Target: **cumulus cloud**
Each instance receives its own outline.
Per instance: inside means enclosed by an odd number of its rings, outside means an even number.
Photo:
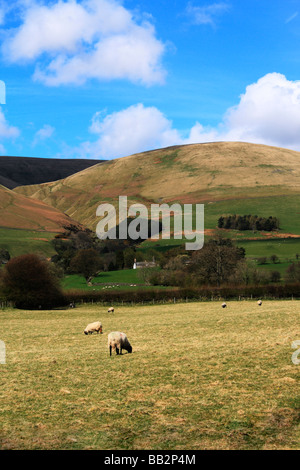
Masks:
[[[15,62],[39,61],[35,68],[34,78],[50,86],[55,86],[63,84],[72,84],[79,85],[90,79],[108,80],[113,79],[124,79],[149,85],[164,82],[165,72],[160,62],[165,49],[164,44],[156,38],[154,26],[146,21],[138,23],[131,12],[123,7],[118,0],[85,0],[80,3],[75,0],[59,1],[46,5],[33,2],[26,3],[22,10],[22,22],[18,28],[9,31],[2,48],[3,53],[8,60]]]
[[[82,143],[80,147],[75,150],[77,156],[93,158],[114,158],[141,152],[145,150],[168,146],[182,141],[178,130],[172,128],[172,123],[156,107],[146,107],[142,104],[136,104],[124,110],[102,117],[102,113],[97,113],[93,116],[91,125],[89,131],[97,135],[97,140],[93,142],[89,141]]]
[[[186,10],[186,13],[192,23],[198,25],[204,25],[209,24],[207,25],[215,26],[216,21],[217,17],[226,12],[230,9],[230,4],[223,2],[218,3],[214,3],[209,5],[203,6],[193,6],[192,3],[188,3]]]
[[[222,122],[217,128],[212,131],[210,129],[211,137],[215,140],[244,141],[284,147],[300,150],[300,81],[290,81],[284,75],[277,73],[270,73],[261,78],[255,83],[248,86],[245,92],[240,98],[238,105],[231,108],[227,111]],[[208,129],[194,129],[195,138],[201,139],[205,133],[208,134]]]
[[[228,109],[219,125],[215,127],[207,127],[198,122],[186,133],[174,127],[172,122],[157,107],[146,107],[142,104],[138,104],[121,111],[106,115],[102,112],[96,112],[92,118],[89,130],[91,134],[95,135],[95,139],[84,142],[75,149],[68,149],[69,156],[96,158],[116,158],[153,149],[174,145],[222,141],[240,141],[270,145],[288,148],[300,151],[300,81],[289,81],[283,74],[272,73],[266,75],[247,87],[238,104]]]
[[[43,127],[36,132],[34,137],[33,146],[37,145],[40,141],[43,141],[51,137],[52,137],[53,134],[55,130],[55,128],[50,125],[46,124]]]

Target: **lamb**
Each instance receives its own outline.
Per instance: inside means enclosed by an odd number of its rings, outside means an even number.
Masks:
[[[122,354],[122,349],[125,349],[128,353],[132,353],[132,346],[131,346],[127,337],[125,333],[117,331],[109,333],[108,338],[108,344],[110,355],[111,357],[112,353],[112,350],[116,349],[116,354]]]
[[[114,312],[114,308],[112,307],[111,306],[108,310],[108,313],[113,313]]]
[[[86,335],[91,334],[94,332],[97,332],[98,335],[100,331],[101,335],[103,333],[102,329],[102,325],[100,321],[97,321],[89,324],[88,324],[84,331],[84,332]]]
[[[222,302],[222,308],[226,308],[227,306],[228,305],[224,302],[223,304]]]
[[[262,305],[262,301],[260,300],[259,299],[257,303],[260,307]]]

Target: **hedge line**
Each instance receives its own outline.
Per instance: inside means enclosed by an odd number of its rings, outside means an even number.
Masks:
[[[261,298],[283,299],[292,298],[300,298],[300,283],[295,284],[259,286],[219,287],[180,288],[171,288],[162,290],[153,288],[154,289],[127,291],[120,291],[114,290],[106,291],[96,291],[90,292],[79,290],[65,291],[65,295],[68,302],[83,303],[99,302],[110,303],[132,303],[165,302],[185,300],[201,300],[222,299]]]

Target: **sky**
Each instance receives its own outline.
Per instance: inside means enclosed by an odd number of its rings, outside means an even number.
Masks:
[[[0,155],[65,158],[111,159],[172,145],[220,141],[239,141],[272,145],[300,151],[300,0],[139,0],[16,0],[8,1],[0,0]]]

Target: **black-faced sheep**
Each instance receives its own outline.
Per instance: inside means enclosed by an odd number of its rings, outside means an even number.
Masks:
[[[222,302],[222,308],[226,308],[227,306],[228,305],[224,302],[223,304]]]
[[[262,305],[262,301],[260,300],[259,299],[257,303],[260,307]]]
[[[111,307],[108,309],[108,313],[114,313],[114,309],[115,308]]]
[[[125,333],[120,332],[116,331],[118,332],[113,332],[109,333],[108,338],[108,346],[110,354],[111,357],[112,353],[112,350],[116,350],[116,354],[122,354],[122,349],[124,349],[129,353],[133,352],[132,351],[132,346],[131,346],[127,337]]]
[[[98,322],[95,322],[88,324],[84,331],[84,332],[86,335],[91,334],[94,332],[97,332],[97,334],[102,333],[102,325],[100,321],[96,321]]]

